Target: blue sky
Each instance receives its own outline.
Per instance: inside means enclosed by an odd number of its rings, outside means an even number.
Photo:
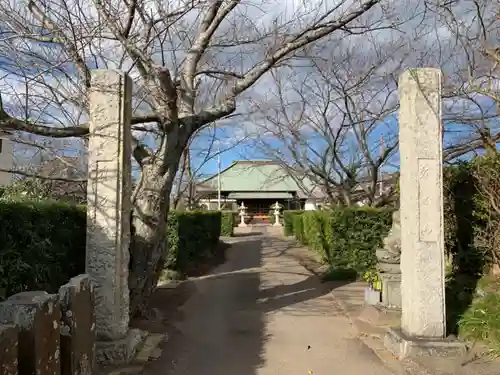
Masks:
[[[223,169],[229,166],[235,160],[263,160],[268,159],[265,155],[252,145],[253,140],[249,139],[248,141],[231,147],[226,151],[221,152],[221,168]],[[383,125],[375,127],[374,131],[370,135],[369,140],[375,145],[379,143],[381,136],[385,137],[387,144],[391,134],[397,134],[398,128],[397,115],[393,115],[385,119]],[[459,138],[470,132],[470,128],[462,124],[455,122],[445,122],[444,148]],[[200,169],[200,173],[205,176],[211,175],[217,173],[217,159],[213,158],[204,164]],[[218,129],[218,138],[223,139],[226,143],[230,143],[232,131],[232,129],[237,128],[238,124],[233,124],[232,127]],[[393,171],[397,170],[399,162],[399,152],[396,152],[383,169],[387,171]],[[495,134],[498,130],[498,121],[492,120],[489,127]],[[206,146],[206,140],[200,139],[195,144],[195,148],[200,149]],[[283,147],[281,142],[275,140],[268,143],[278,148]],[[202,159],[193,157],[192,163],[195,165],[199,164]],[[467,159],[471,157],[472,153],[462,156],[462,159]],[[491,106],[486,112],[491,114]],[[318,147],[322,147],[320,141],[318,140]]]

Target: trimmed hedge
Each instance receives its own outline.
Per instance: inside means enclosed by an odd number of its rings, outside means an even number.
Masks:
[[[167,224],[168,228],[167,234],[168,248],[168,253],[166,257],[165,268],[179,272],[183,274],[190,265],[197,264],[200,260],[213,255],[218,243],[221,232],[221,212],[217,211],[169,211]]]
[[[382,210],[366,207],[368,208],[350,208],[334,211],[328,218],[325,228],[325,241],[327,244],[329,262],[332,267],[337,267],[357,270],[359,276],[366,271],[374,268],[377,262],[375,250],[383,246],[382,240],[387,234],[390,229],[392,222],[392,210]]]
[[[85,272],[86,220],[86,206],[77,206],[54,201],[36,201],[0,201],[0,300],[16,293],[28,290],[45,290],[52,293],[72,277]],[[212,211],[191,212],[187,211],[179,212],[171,211],[168,217],[168,227],[167,241],[170,246],[166,259],[166,267],[184,274],[188,266],[195,264],[207,256],[213,255],[217,248],[221,229],[221,213]]]
[[[283,212],[284,230],[284,235],[287,236],[293,236],[294,234],[294,228],[293,224],[294,222],[294,218],[296,215],[300,215],[304,213],[304,211],[300,210],[286,210]]]
[[[85,271],[86,217],[86,206],[77,206],[51,201],[33,201],[31,202],[0,202],[0,299],[22,291],[43,289],[49,292],[56,292],[60,286],[68,281],[72,277]]]
[[[309,211],[293,217],[294,229],[296,237],[302,244],[307,245],[321,256],[323,260],[329,264],[332,269],[348,269],[355,270],[359,275],[375,266],[377,261],[375,251],[382,246],[382,241],[390,229],[392,211],[361,207],[363,208],[339,208],[331,212]]]
[[[307,241],[305,235],[303,227],[303,215],[296,215],[294,216],[293,217],[293,232],[296,238],[301,244],[306,245],[307,245]]]
[[[221,236],[233,236],[234,232],[235,222],[235,216],[233,211],[222,211],[221,216]]]

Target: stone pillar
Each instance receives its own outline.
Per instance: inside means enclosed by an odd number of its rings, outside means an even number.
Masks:
[[[410,336],[434,338],[443,338],[446,332],[444,262],[444,247],[442,153],[441,88],[441,71],[436,69],[412,69],[402,75],[399,82],[400,98],[399,124],[400,174],[401,243],[402,249],[401,267],[402,271],[402,330]]]
[[[400,330],[390,330],[385,339],[386,345],[399,357],[410,355],[434,354],[438,352],[455,353],[457,348],[460,354],[464,346],[446,340],[445,282],[444,269],[445,264],[444,241],[442,155],[441,82],[441,72],[437,69],[411,69],[402,75],[399,82],[400,98],[399,125],[400,175],[401,254],[401,289],[402,317]]]
[[[102,363],[114,363],[128,361],[134,352],[119,352],[128,345],[122,341],[138,341],[129,336],[129,300],[128,277],[130,233],[131,195],[131,79],[123,72],[112,70],[94,70],[92,75],[89,99],[90,123],[90,133],[88,151],[87,222],[86,270],[95,286],[95,303],[97,346],[97,360]]]
[[[94,372],[95,354],[95,319],[94,308],[93,287],[89,280],[88,275],[81,275],[73,278],[59,289],[59,300],[61,312],[61,375],[92,375]]]
[[[14,325],[0,325],[0,375],[18,375],[18,332]]]
[[[128,331],[129,317],[128,266],[129,261],[131,180],[131,79],[122,72],[107,70],[95,70],[92,75],[89,103],[90,107],[90,131],[88,156],[87,225],[86,269],[96,287],[96,326],[98,339],[114,340],[124,337]]]
[[[5,324],[10,324],[16,327],[19,333],[17,350],[18,368],[19,375],[60,375],[60,334],[59,330],[60,312],[57,295],[39,291],[32,291],[15,294],[0,304],[0,323]]]

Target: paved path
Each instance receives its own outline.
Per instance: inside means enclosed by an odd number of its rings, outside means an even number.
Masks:
[[[300,260],[303,249],[294,249],[289,242],[262,235],[238,238],[229,251],[226,263],[214,270],[210,275],[195,279],[184,292],[185,296],[176,296],[182,306],[167,317],[171,326],[168,343],[164,344],[162,358],[146,365],[145,373],[152,375],[304,375],[308,374],[323,375],[388,375],[392,373],[367,346],[357,339],[355,330],[333,297],[333,285],[323,284],[302,266]]]

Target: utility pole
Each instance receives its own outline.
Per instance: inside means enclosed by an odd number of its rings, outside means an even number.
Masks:
[[[379,196],[380,198],[383,194],[384,184],[384,178],[381,166],[380,165],[378,170],[379,176]],[[381,135],[380,140],[380,156],[381,160],[385,151],[385,144],[384,137],[385,136]]]
[[[218,149],[218,190],[218,209],[220,212],[221,208],[221,167],[220,150],[220,146]]]

